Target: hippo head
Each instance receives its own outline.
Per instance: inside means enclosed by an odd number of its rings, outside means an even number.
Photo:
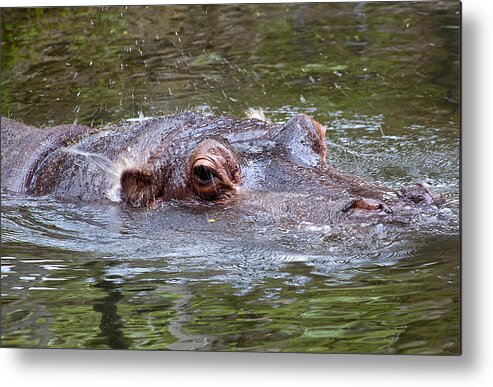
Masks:
[[[188,119],[180,127],[157,125],[147,125],[151,132],[165,132],[155,135],[164,139],[154,146],[143,166],[125,168],[120,175],[121,197],[125,203],[135,207],[150,206],[163,200],[197,200],[205,202],[214,202],[224,200],[251,189],[262,190],[283,190],[284,188],[270,165],[282,166],[282,170],[276,171],[285,178],[293,174],[293,164],[299,168],[318,169],[326,165],[325,127],[304,114],[298,114],[281,127],[272,126],[258,120],[237,120],[197,116],[189,114]],[[149,130],[145,130],[146,136],[150,135]]]
[[[282,126],[274,125],[255,119],[240,120],[222,117],[204,117],[192,112],[179,115],[155,119],[133,128],[134,151],[141,156],[141,164],[124,169],[120,176],[120,192],[122,201],[133,207],[151,207],[157,203],[174,200],[210,205],[227,202],[238,204],[246,203],[251,207],[259,203],[268,211],[275,210],[298,214],[298,218],[310,219],[319,213],[324,220],[330,217],[356,217],[369,215],[388,216],[398,207],[433,204],[433,199],[423,186],[418,185],[398,191],[372,183],[327,165],[326,128],[305,114],[297,114]]]
[[[225,117],[203,116],[197,113],[187,112],[98,131],[75,125],[64,126],[41,130],[16,123],[12,120],[2,119],[2,143],[12,150],[2,153],[2,189],[83,200],[100,200],[104,195],[115,202],[119,200],[132,207],[150,207],[166,201],[177,201],[209,206],[224,203],[253,213],[259,205],[261,211],[293,214],[293,219],[321,219],[325,221],[331,217],[356,217],[372,214],[387,216],[397,210],[436,205],[436,201],[421,184],[396,190],[375,184],[327,165],[326,128],[305,114],[296,114],[283,125],[274,125],[258,119],[236,119]],[[17,150],[35,148],[32,153]]]

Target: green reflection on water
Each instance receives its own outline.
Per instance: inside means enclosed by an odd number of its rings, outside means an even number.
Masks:
[[[240,114],[248,107],[261,106],[275,110],[282,105],[314,109],[316,118],[326,119],[326,109],[363,114],[383,113],[396,123],[396,130],[424,115],[429,119],[444,121],[457,120],[459,59],[458,30],[451,28],[458,25],[457,4],[444,4],[345,3],[339,4],[289,5],[264,5],[222,6],[100,8],[2,9],[2,60],[2,114],[12,114],[29,122],[43,124],[65,122],[69,119],[88,124],[111,122],[138,115],[139,110],[151,115],[205,105],[217,113]]]
[[[284,279],[267,279],[245,295],[239,295],[230,285],[202,282],[186,285],[169,285],[167,275],[139,276],[132,279],[104,274],[112,262],[81,257],[77,260],[66,257],[64,251],[52,251],[44,256],[58,261],[61,269],[48,273],[34,266],[41,257],[21,257],[40,276],[15,283],[30,289],[21,296],[13,289],[2,297],[2,345],[20,347],[79,348],[235,350],[307,352],[456,354],[459,350],[459,281],[457,240],[449,240],[432,246],[437,253],[430,262],[427,249],[413,257],[413,262],[403,262],[391,267],[374,266],[362,269],[347,283],[328,284],[327,277],[312,275],[308,267],[298,264],[290,264],[285,271],[310,276],[311,280],[303,285],[288,284]],[[10,256],[13,251],[4,248],[1,255]]]
[[[456,354],[459,350],[459,319],[458,300],[459,296],[457,259],[453,259],[456,246],[453,242],[451,249],[441,245],[444,255],[435,258],[449,268],[451,274],[446,278],[439,278],[443,267],[412,269],[406,263],[400,267],[365,269],[363,273],[352,278],[350,286],[339,285],[327,286],[323,277],[315,278],[302,289],[288,286],[280,280],[273,280],[259,287],[246,297],[231,296],[231,290],[224,287],[201,287],[195,296],[190,308],[195,316],[183,327],[187,332],[217,337],[215,350],[239,350],[342,353],[385,353]]]

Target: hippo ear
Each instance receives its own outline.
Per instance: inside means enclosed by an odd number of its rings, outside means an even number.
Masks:
[[[150,172],[135,168],[131,168],[123,171],[120,177],[120,184],[121,188],[120,193],[122,201],[134,207],[142,207],[148,205],[152,200],[152,176]]]
[[[297,114],[290,119],[281,129],[279,133],[273,139],[286,149],[293,160],[313,167],[326,164],[326,153],[327,151],[325,138],[326,128],[316,121],[304,114]]]

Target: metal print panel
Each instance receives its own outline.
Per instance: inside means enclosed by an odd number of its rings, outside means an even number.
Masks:
[[[127,7],[1,8],[2,217],[1,342],[2,347],[279,352],[460,355],[460,175],[460,2],[376,2],[141,6]]]

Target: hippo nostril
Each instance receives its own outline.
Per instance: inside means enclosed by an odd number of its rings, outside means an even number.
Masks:
[[[383,203],[381,203],[379,207],[380,210],[388,214],[392,214],[393,212],[391,208],[387,205]]]
[[[397,190],[398,195],[409,200],[415,204],[423,204],[427,205],[436,204],[434,199],[426,188],[421,184],[416,184],[414,185],[408,186],[398,191]]]
[[[350,214],[357,210],[370,211],[376,211],[381,213],[392,214],[392,209],[386,204],[376,200],[367,198],[361,198],[353,200],[343,207],[342,212]]]

